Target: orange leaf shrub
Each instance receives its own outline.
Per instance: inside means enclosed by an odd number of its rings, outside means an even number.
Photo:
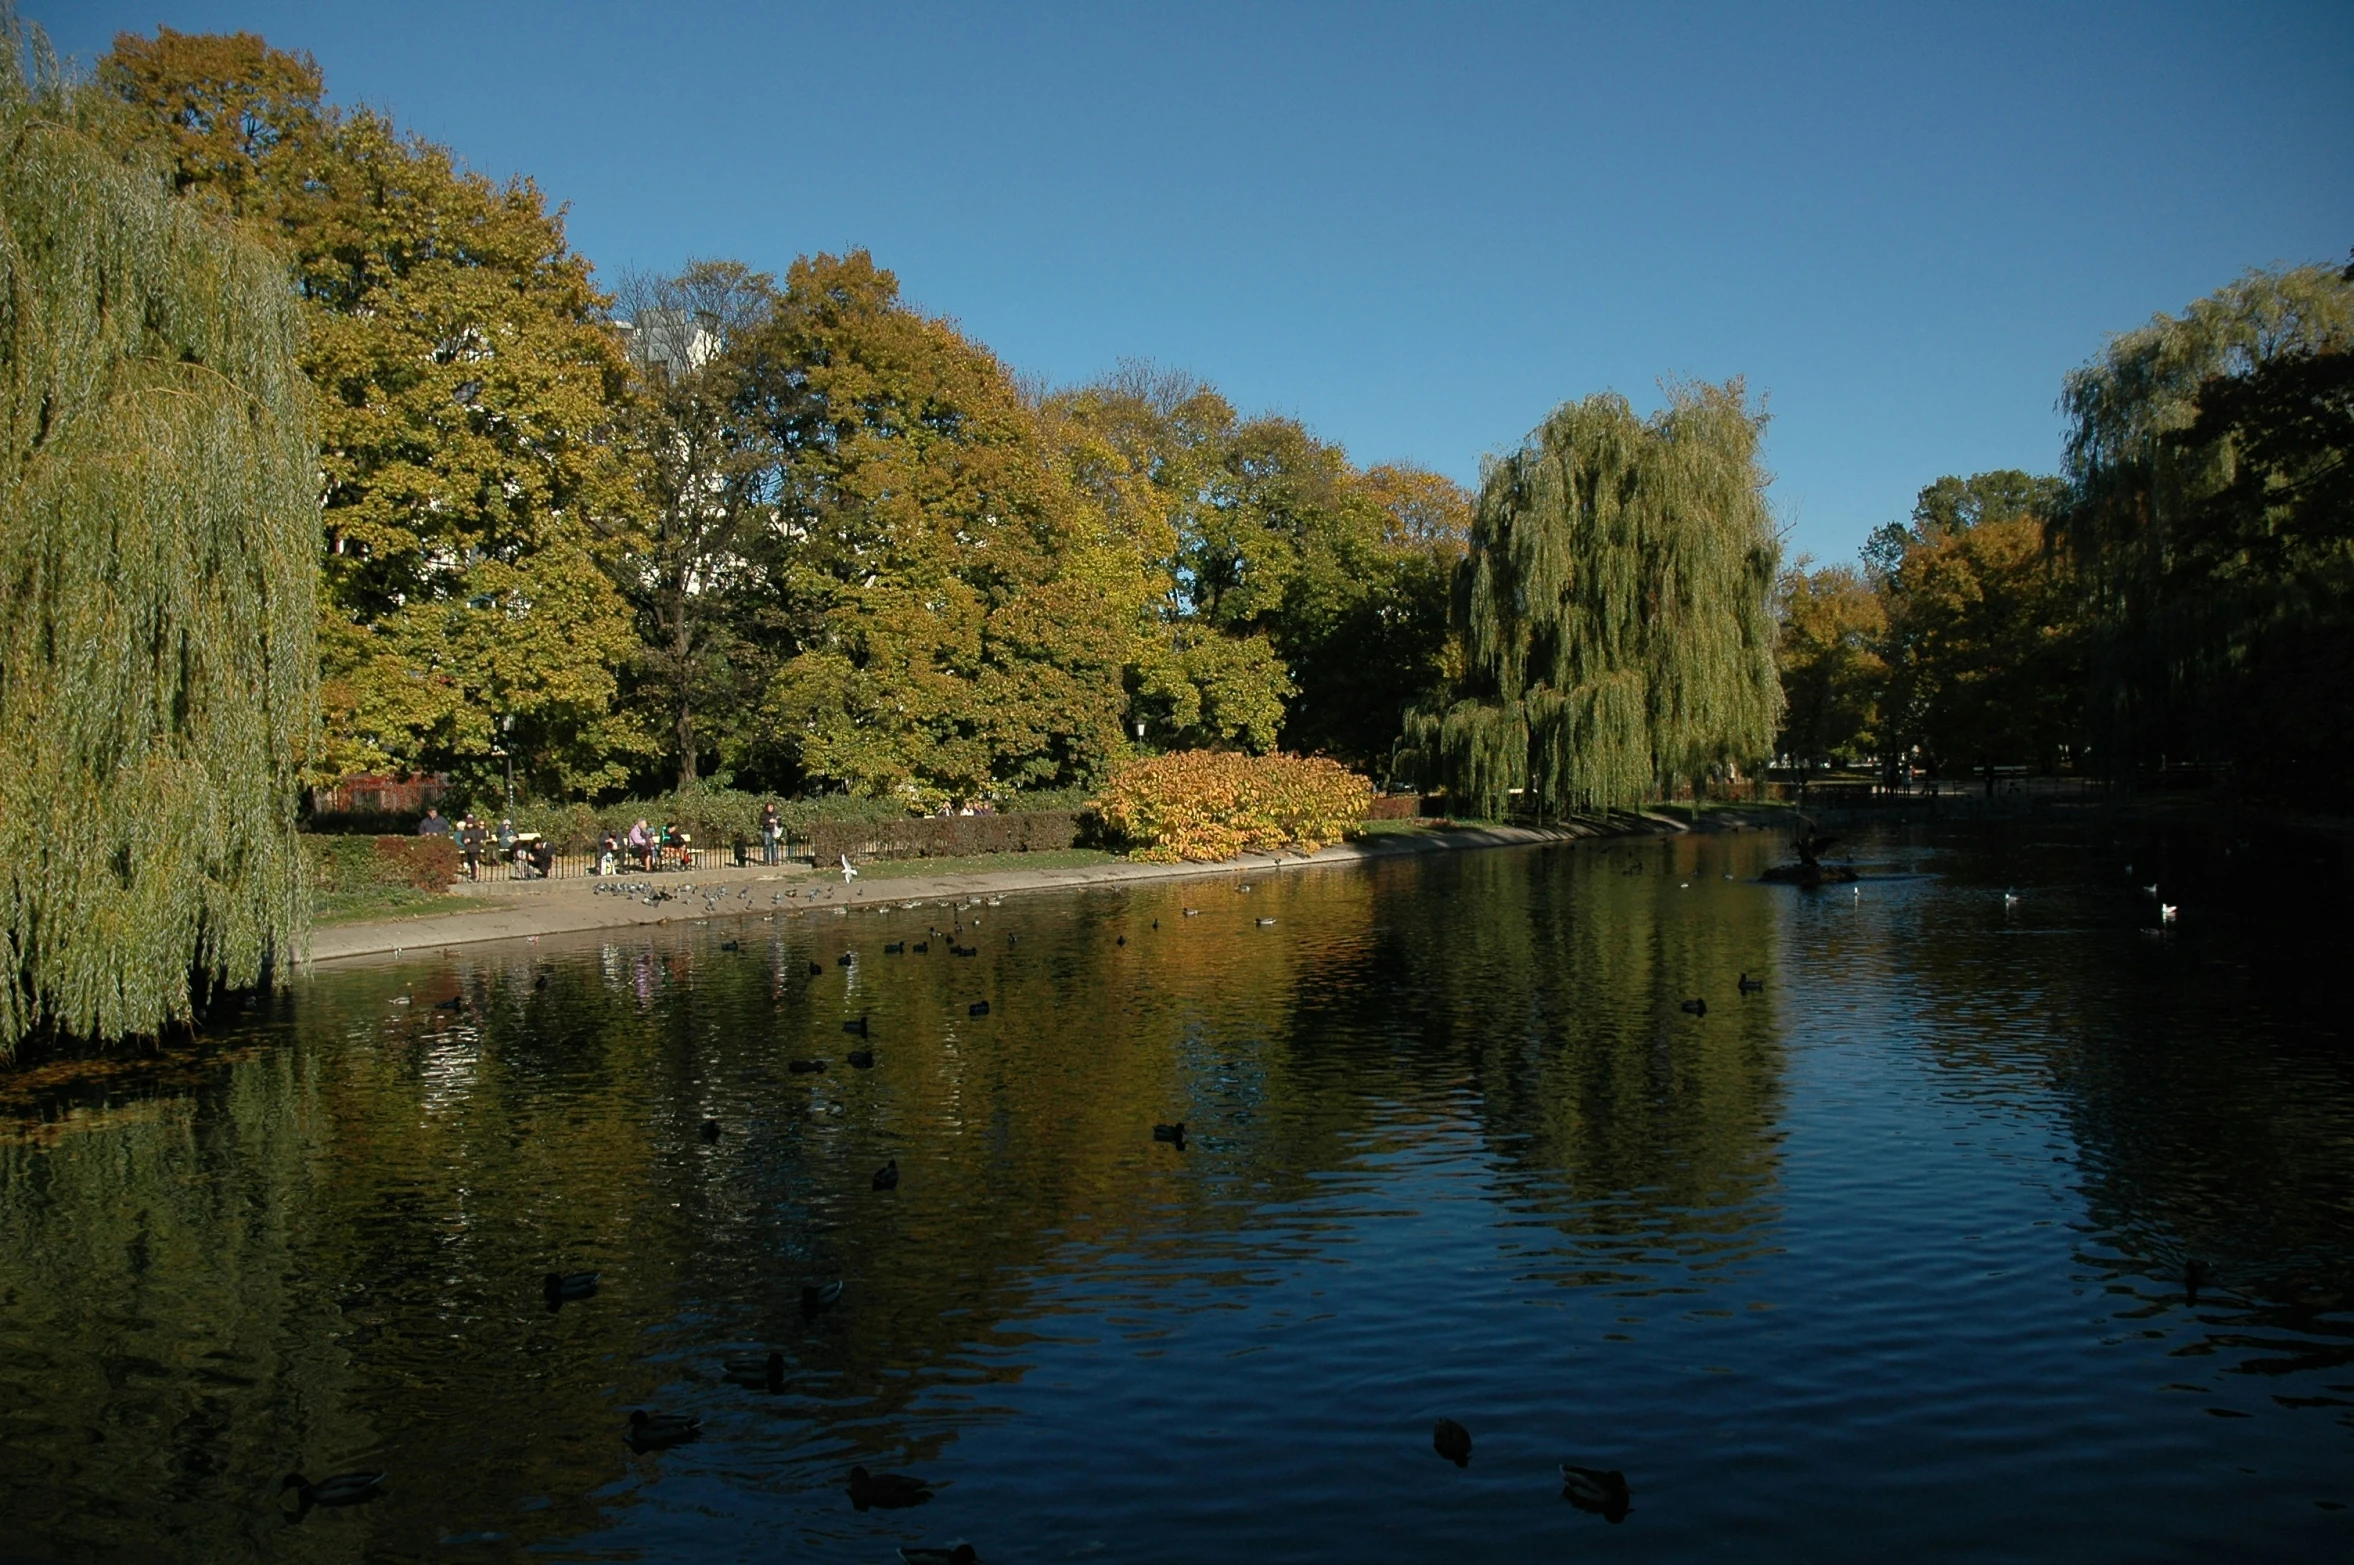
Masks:
[[[1342,837],[1365,816],[1371,801],[1371,783],[1330,759],[1274,755],[1255,757],[1232,752],[1188,751],[1132,762],[1114,775],[1094,805],[1108,830],[1129,842],[1132,857],[1149,862],[1217,862],[1250,850],[1311,852]]]

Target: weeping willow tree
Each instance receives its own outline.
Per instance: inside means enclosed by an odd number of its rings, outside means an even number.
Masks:
[[[1677,387],[1665,409],[1646,421],[1615,393],[1561,406],[1518,451],[1487,470],[1453,604],[1465,662],[1456,688],[1410,714],[1405,742],[1456,798],[1483,814],[1500,814],[1516,789],[1544,815],[1628,806],[1681,778],[1766,756],[1781,710],[1770,599],[1779,553],[1765,505],[1758,449],[1762,424],[1739,383]]]
[[[159,174],[110,158],[87,130],[103,106],[59,75],[40,37],[0,10],[0,570],[0,1055],[37,1028],[93,1041],[153,1033],[191,1017],[207,989],[253,986],[298,940],[308,913],[294,819],[296,766],[310,737],[316,701],[317,472],[306,395],[294,363],[298,319],[284,269],[272,256],[171,197]]]
[[[2240,766],[2242,786],[2343,789],[2354,751],[2345,715],[2354,696],[2354,464],[2354,267],[2307,266],[2251,272],[2183,311],[2112,339],[2100,356],[2068,376],[2062,399],[2072,497],[2058,519],[2084,578],[2094,642],[2089,715],[2095,763],[2121,781],[2184,760]]]

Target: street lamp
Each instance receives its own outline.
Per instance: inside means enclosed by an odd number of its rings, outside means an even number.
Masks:
[[[505,760],[507,812],[511,815],[514,803],[513,765],[511,750],[508,740],[513,727],[513,713],[503,714],[500,720],[500,742],[494,746],[494,753],[499,755]]]

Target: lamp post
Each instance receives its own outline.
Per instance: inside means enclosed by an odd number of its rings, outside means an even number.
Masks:
[[[511,816],[514,802],[513,766],[510,739],[513,722],[513,713],[502,714],[500,721],[500,740],[493,751],[501,756],[505,761],[507,813]]]

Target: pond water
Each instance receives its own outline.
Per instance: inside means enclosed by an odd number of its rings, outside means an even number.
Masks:
[[[1759,833],[1484,852],[917,909],[726,920],[322,971],[199,1049],[110,1067],[40,1063],[0,1096],[0,1549],[60,1560],[892,1560],[897,1545],[970,1539],[983,1561],[1693,1559],[2354,1558],[2354,1066],[2339,998],[2348,964],[2343,871],[2291,849],[2151,841],[2045,822],[1860,838],[1861,887],[1812,892],[1755,883],[1780,843]],[[386,1469],[372,1504],[297,1513],[281,1476]],[[1560,1462],[1624,1471],[1633,1505],[1618,1522],[1562,1498]],[[858,1510],[844,1491],[852,1464],[928,1479],[928,1504]],[[640,1454],[621,1438],[632,1408],[700,1416],[696,1443]],[[596,1270],[595,1296],[549,1308],[543,1273]],[[729,1383],[725,1362],[781,1353],[778,1389]],[[1467,1467],[1433,1453],[1439,1415],[1469,1428]],[[2138,884],[2157,875],[2183,889],[2169,927]],[[805,1315],[802,1288],[840,1280],[838,1306]],[[2195,1305],[2182,1284],[2191,1256],[2213,1268]]]

